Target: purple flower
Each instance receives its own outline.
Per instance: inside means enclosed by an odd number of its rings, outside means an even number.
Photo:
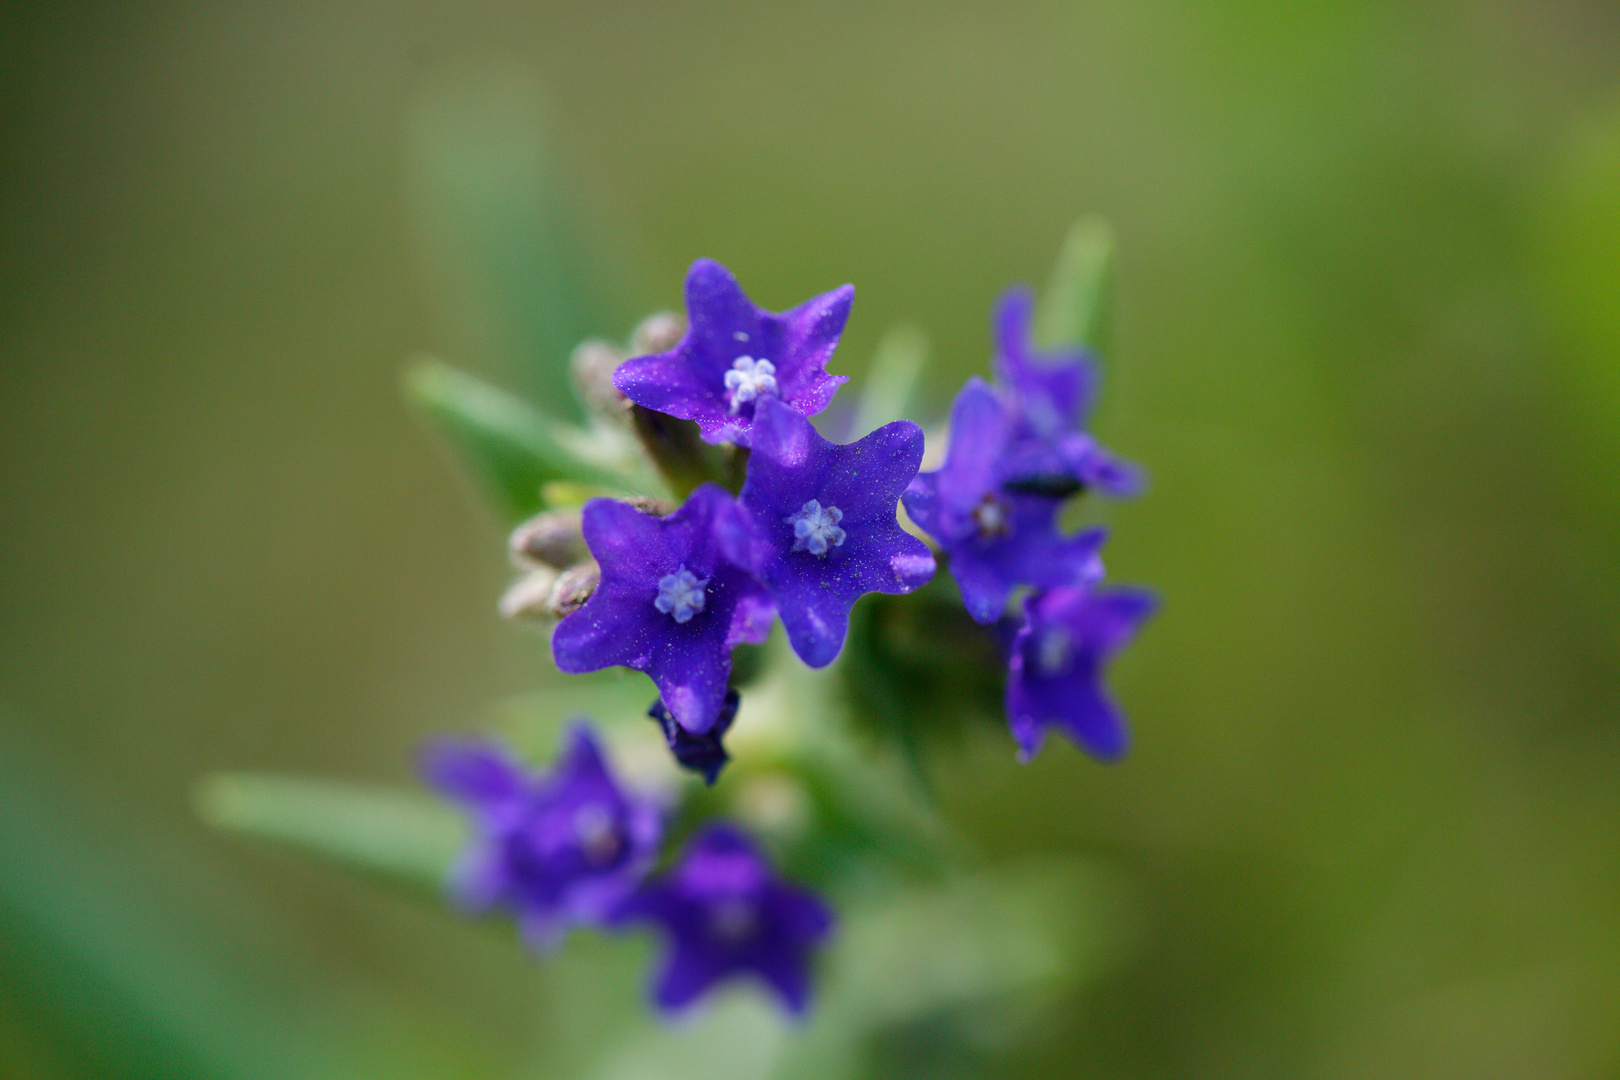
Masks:
[[[803,662],[817,669],[830,663],[841,650],[854,601],[867,592],[905,594],[929,581],[936,567],[928,547],[899,527],[896,508],[901,494],[916,475],[925,443],[920,428],[908,421],[892,422],[852,444],[836,445],[821,437],[803,416],[778,401],[763,401],[756,412],[748,473],[734,509],[721,519],[720,534],[728,557],[749,569],[762,582],[778,606],[790,643]]]
[[[714,725],[702,735],[690,733],[678,723],[661,700],[656,700],[648,710],[648,715],[659,723],[671,752],[680,766],[702,775],[709,786],[714,784],[721,770],[730,759],[721,741],[735,719],[740,703],[740,693],[732,688],[726,694],[722,707]]]
[[[722,711],[731,667],[731,650],[737,643],[763,643],[775,612],[766,591],[743,570],[722,559],[714,529],[716,516],[734,500],[716,485],[702,485],[676,511],[663,519],[648,516],[622,502],[594,498],[584,507],[582,529],[586,543],[602,569],[600,584],[582,608],[560,621],[553,633],[553,652],[559,670],[577,674],[620,664],[646,673],[654,680],[662,700],[682,727],[698,735],[710,731]]]
[[[514,911],[525,940],[538,949],[556,945],[570,924],[607,924],[639,885],[655,859],[663,827],[652,803],[631,796],[617,786],[587,725],[578,724],[551,774],[530,774],[500,746],[491,742],[438,740],[425,748],[420,769],[429,784],[472,814],[477,832],[472,845],[452,871],[450,891],[468,909],[481,912],[499,904]]]
[[[1102,687],[1102,672],[1109,659],[1133,637],[1138,627],[1156,608],[1156,597],[1144,589],[1056,588],[1030,596],[1025,603],[1025,623],[1013,641],[1006,692],[1006,707],[1010,729],[1020,747],[1020,760],[1030,761],[1041,747],[1046,724],[1058,724],[1075,742],[1101,760],[1117,759],[1126,749],[1127,737],[1122,716]]]
[[[1002,484],[1004,463],[1015,436],[1015,420],[995,393],[981,378],[971,378],[952,404],[950,442],[942,469],[918,475],[902,497],[913,522],[936,539],[950,557],[950,570],[971,616],[980,623],[992,623],[1002,616],[1012,589],[1018,585],[1053,587],[1077,585],[1099,580],[1102,572],[1098,551],[1106,534],[1098,528],[1068,538],[1061,535],[1056,525],[1061,498],[1009,489]]]
[[[1030,327],[1035,298],[1028,288],[1016,285],[1005,292],[997,304],[993,320],[996,351],[994,363],[997,376],[1015,415],[1012,449],[1002,462],[1003,478],[1011,489],[1066,496],[1086,486],[1117,496],[1134,494],[1142,487],[1138,468],[1112,455],[1083,430],[1099,381],[1093,359],[1081,349],[1061,349],[1042,353],[1034,348]]]
[[[646,886],[625,908],[626,917],[658,922],[668,938],[669,950],[654,989],[655,1004],[668,1013],[687,1007],[711,986],[735,974],[752,973],[773,988],[791,1013],[802,1016],[808,1002],[810,952],[833,928],[833,916],[815,895],[777,881],[766,862],[746,835],[725,823],[711,823],[691,841],[679,863],[665,877]]]
[[[725,267],[705,258],[693,264],[685,281],[689,328],[673,350],[628,360],[614,373],[614,384],[635,403],[657,412],[696,421],[706,442],[749,446],[755,411],[762,400],[775,398],[806,417],[823,410],[847,377],[830,375],[824,370],[847,320],[854,290],[849,284],[776,315],[754,306]]]

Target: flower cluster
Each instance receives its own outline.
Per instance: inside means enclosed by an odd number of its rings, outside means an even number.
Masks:
[[[1031,343],[1032,294],[1015,286],[1000,299],[994,320],[996,387],[974,376],[957,396],[951,411],[949,446],[941,469],[917,476],[902,498],[911,519],[941,546],[971,618],[985,625],[1003,620],[1014,589],[1033,587],[1015,621],[1006,691],[1007,719],[1026,762],[1040,749],[1044,727],[1055,724],[1096,757],[1107,760],[1122,755],[1127,741],[1122,719],[1101,687],[1101,667],[1154,609],[1154,597],[1142,590],[1101,590],[1103,529],[1091,529],[1069,537],[1059,530],[1059,515],[1066,498],[1092,488],[1110,495],[1130,495],[1141,487],[1138,469],[1106,452],[1082,426],[1098,379],[1091,359],[1078,349],[1039,353]]]
[[[661,815],[652,802],[625,790],[614,778],[589,727],[577,725],[552,773],[530,774],[497,743],[440,741],[426,750],[421,768],[428,783],[463,806],[474,822],[475,841],[452,874],[452,894],[474,912],[501,906],[513,912],[525,939],[539,950],[554,947],[571,925],[617,930],[636,923],[654,923],[668,940],[668,954],[653,991],[654,1000],[666,1013],[682,1010],[713,985],[736,974],[753,974],[774,990],[791,1013],[803,1013],[808,1001],[810,952],[832,930],[832,915],[816,896],[777,880],[753,841],[732,825],[714,821],[693,837],[668,873],[648,879],[663,833]]]
[[[639,329],[628,353],[594,342],[575,355],[587,402],[639,439],[644,478],[656,470],[667,493],[570,502],[526,522],[512,535],[512,557],[527,574],[501,601],[504,613],[557,619],[550,645],[558,670],[576,674],[623,666],[649,675],[658,694],[649,710],[676,762],[713,785],[731,757],[722,743],[743,703],[732,673],[738,646],[763,644],[779,618],[791,650],[810,668],[826,668],[844,650],[856,601],[869,593],[908,595],[928,583],[943,562],[970,617],[938,620],[973,635],[989,672],[1000,649],[1006,717],[1022,760],[1033,758],[1053,725],[1098,759],[1116,758],[1126,749],[1125,723],[1103,687],[1104,668],[1156,606],[1149,591],[1103,586],[1102,529],[1065,532],[1060,521],[1067,501],[1086,491],[1121,497],[1140,490],[1139,470],[1105,450],[1085,427],[1099,380],[1093,359],[1077,348],[1042,351],[1031,342],[1032,293],[1019,287],[1003,295],[993,317],[993,382],[970,378],[950,407],[948,443],[939,469],[923,473],[924,431],[898,419],[849,444],[829,441],[810,424],[845,380],[826,371],[851,309],[849,285],[777,314],[757,308],[720,264],[701,259],[688,272],[686,319],[658,316]],[[769,984],[793,1013],[805,1008],[809,952],[831,929],[831,915],[816,897],[778,882],[752,842],[732,826],[712,820],[695,834],[671,870],[649,880],[663,832],[659,810],[616,784],[592,735],[578,727],[552,774],[533,777],[494,745],[441,743],[429,750],[423,771],[439,792],[461,803],[477,823],[477,840],[454,873],[453,893],[470,908],[508,907],[530,943],[549,947],[572,924],[616,928],[638,920],[660,926],[671,944],[654,996],[661,1009],[680,1010],[720,979],[745,971]]]
[[[899,525],[896,505],[921,464],[924,436],[915,423],[898,420],[849,445],[823,439],[806,418],[824,409],[843,380],[824,370],[846,321],[854,290],[847,286],[777,315],[754,306],[723,266],[703,259],[693,266],[687,279],[688,326],[680,340],[666,352],[629,359],[617,368],[612,382],[634,405],[696,422],[704,441],[749,448],[745,477],[736,495],[713,483],[700,484],[674,512],[659,518],[612,499],[594,499],[583,508],[582,534],[601,576],[592,597],[558,624],[551,639],[556,664],[564,672],[586,672],[617,665],[645,672],[658,688],[660,709],[682,730],[668,734],[678,755],[685,738],[709,736],[723,714],[734,646],[762,643],[778,614],[796,655],[813,668],[833,662],[845,642],[851,608],[863,593],[908,593],[930,580],[936,565],[929,548]],[[718,766],[712,753],[697,767],[712,781]]]

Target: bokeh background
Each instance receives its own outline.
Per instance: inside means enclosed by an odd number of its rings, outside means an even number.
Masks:
[[[1111,574],[1160,588],[1165,608],[1114,673],[1136,737],[1132,756],[1106,769],[1058,743],[1027,768],[989,734],[937,762],[946,816],[992,860],[1058,852],[1107,869],[1132,898],[1118,957],[1073,986],[993,1074],[1024,1077],[1605,1077],[1620,1071],[1620,11],[1599,0],[1449,2],[729,3],[24,3],[0,11],[0,1076],[541,1076],[572,998],[613,946],[579,938],[549,967],[435,907],[287,851],[210,831],[193,812],[192,787],[214,769],[265,769],[410,786],[412,749],[430,732],[479,728],[500,699],[548,685],[544,640],[494,617],[505,568],[500,524],[471,497],[398,393],[403,360],[427,350],[559,410],[569,409],[561,363],[582,335],[622,336],[644,311],[677,305],[686,264],[718,257],[771,309],[853,281],[857,307],[833,369],[859,377],[883,331],[902,319],[926,328],[934,355],[917,420],[933,420],[988,355],[988,305],[1007,282],[1043,279],[1075,215],[1106,214],[1119,239],[1117,304],[1098,431],[1152,471],[1148,497],[1112,511]],[[589,991],[600,1008],[639,1008],[633,979]]]

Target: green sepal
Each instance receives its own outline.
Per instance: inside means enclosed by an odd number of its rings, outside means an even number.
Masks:
[[[923,795],[933,797],[926,761],[930,745],[958,741],[970,725],[1000,727],[1004,721],[1002,694],[1006,670],[993,629],[974,624],[943,564],[931,582],[908,596],[871,595],[863,598],[853,609],[841,670],[854,726],[896,752]]]
[[[713,445],[703,442],[696,423],[633,404],[630,413],[632,430],[673,494],[682,501],[703,483],[717,483],[734,494],[739,491],[745,477],[749,450],[731,445]]]
[[[1114,234],[1106,219],[1090,214],[1077,220],[1069,230],[1047,286],[1038,301],[1034,330],[1037,344],[1044,348],[1081,346],[1100,352],[1105,344],[1113,278]]]
[[[467,826],[462,816],[446,804],[424,794],[292,776],[235,773],[216,774],[203,780],[194,792],[198,815],[215,827],[285,843],[355,869],[367,871],[410,886],[439,890],[454,859],[467,842]]]
[[[434,359],[420,359],[407,370],[404,382],[406,396],[449,441],[462,465],[506,521],[516,523],[545,508],[542,488],[549,483],[561,481],[621,492],[630,487],[624,479],[568,450],[554,433],[566,427],[514,395]]]

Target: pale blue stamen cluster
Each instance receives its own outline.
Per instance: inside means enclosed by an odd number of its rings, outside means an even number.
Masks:
[[[761,928],[761,921],[754,904],[739,898],[727,898],[716,903],[709,912],[708,929],[712,938],[726,945],[736,946],[746,942],[755,936]]]
[[[1062,629],[1054,628],[1046,631],[1039,641],[1036,657],[1039,670],[1042,675],[1053,678],[1065,671],[1068,667],[1073,655],[1073,645],[1070,635]]]
[[[1010,535],[1011,528],[1006,504],[992,493],[986,495],[979,505],[971,513],[981,536],[989,537]]]
[[[658,583],[658,594],[653,604],[658,611],[672,616],[677,623],[684,624],[705,607],[705,593],[709,579],[699,579],[682,565],[677,572],[663,576]]]
[[[775,365],[767,359],[757,359],[747,356],[740,356],[734,360],[731,370],[724,373],[724,385],[731,395],[731,410],[734,414],[743,405],[754,401],[763,394],[776,394],[778,390],[775,374]]]
[[[617,854],[621,840],[611,809],[599,802],[587,802],[576,809],[571,822],[576,840],[587,861],[594,865],[600,865],[609,861]]]
[[[792,551],[809,551],[812,555],[825,556],[830,547],[842,546],[848,534],[837,524],[842,520],[843,512],[836,506],[822,507],[818,500],[813,499],[804,503],[800,510],[783,519],[793,526],[795,540]]]

